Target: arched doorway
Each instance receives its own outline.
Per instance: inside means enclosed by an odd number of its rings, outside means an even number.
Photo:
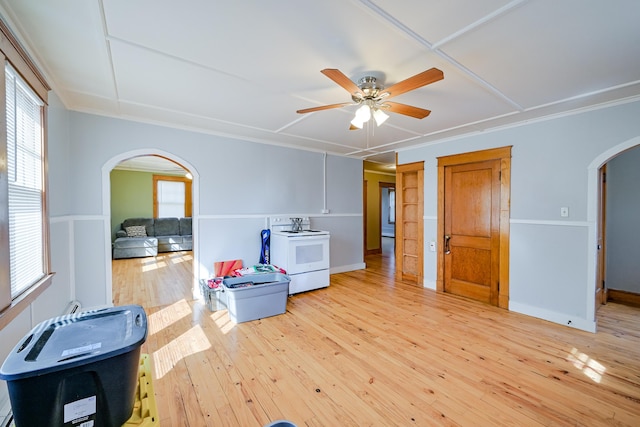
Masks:
[[[113,285],[113,281],[111,265],[111,243],[112,239],[111,214],[111,171],[119,164],[128,159],[145,156],[159,156],[181,165],[187,171],[191,174],[192,182],[192,223],[193,245],[193,262],[192,293],[195,299],[199,296],[198,280],[199,270],[198,211],[199,213],[199,174],[195,167],[185,160],[171,153],[155,149],[141,149],[122,153],[108,160],[102,167],[102,213],[104,220],[105,254],[106,290],[105,301],[112,301]]]
[[[587,221],[589,230],[588,243],[588,260],[587,309],[587,318],[593,318],[596,322],[596,296],[599,266],[598,241],[599,235],[598,231],[600,225],[603,220],[600,208],[602,196],[600,189],[601,168],[610,160],[627,150],[640,145],[640,136],[621,143],[613,147],[596,157],[588,167]]]

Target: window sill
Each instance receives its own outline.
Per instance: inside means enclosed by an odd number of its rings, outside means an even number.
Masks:
[[[34,301],[40,295],[51,285],[53,277],[55,273],[52,273],[47,275],[14,300],[12,301],[11,305],[0,312],[0,331],[14,319]]]

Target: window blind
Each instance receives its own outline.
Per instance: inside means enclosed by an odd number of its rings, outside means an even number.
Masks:
[[[7,157],[10,261],[11,277],[11,298],[15,298],[45,275],[43,253],[43,167],[42,112],[43,104],[10,65],[5,65],[6,83]]]
[[[183,182],[165,181],[158,181],[157,195],[158,203],[158,217],[183,217],[185,213],[184,204],[185,206],[185,185]]]

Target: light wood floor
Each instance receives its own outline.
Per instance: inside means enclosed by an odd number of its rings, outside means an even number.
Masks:
[[[599,311],[599,332],[591,334],[393,280],[391,258],[380,256],[367,257],[368,269],[331,275],[331,287],[289,297],[286,314],[234,325],[225,311],[209,312],[201,301],[191,299],[191,252],[141,259],[113,261],[114,303],[143,305],[149,317],[149,336],[141,351],[152,355],[153,381],[162,426],[263,426],[276,419],[287,419],[300,426],[640,426],[640,309],[611,303]]]

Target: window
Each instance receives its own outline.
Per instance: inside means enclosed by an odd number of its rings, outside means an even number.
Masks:
[[[44,240],[43,219],[43,187],[42,114],[43,104],[21,79],[10,65],[5,66],[7,137],[8,212],[9,216],[9,242],[11,289],[11,298],[14,299],[45,276],[43,244]]]
[[[153,206],[155,218],[168,217],[191,217],[192,212],[191,203],[191,180],[185,177],[177,176],[153,175]]]
[[[158,212],[157,217],[183,217],[185,211],[184,207],[185,199],[185,184],[181,182],[169,181],[157,181],[157,194]]]
[[[389,224],[395,224],[395,189],[389,189]]]
[[[0,117],[6,118],[5,129],[0,129],[0,328],[2,328],[44,291],[51,282],[49,255],[48,218],[46,207],[46,104],[49,87],[44,79],[4,22],[0,19],[0,58],[5,64],[0,70],[4,78],[0,78],[4,85],[0,87],[0,94],[4,96],[6,102],[0,102]]]

